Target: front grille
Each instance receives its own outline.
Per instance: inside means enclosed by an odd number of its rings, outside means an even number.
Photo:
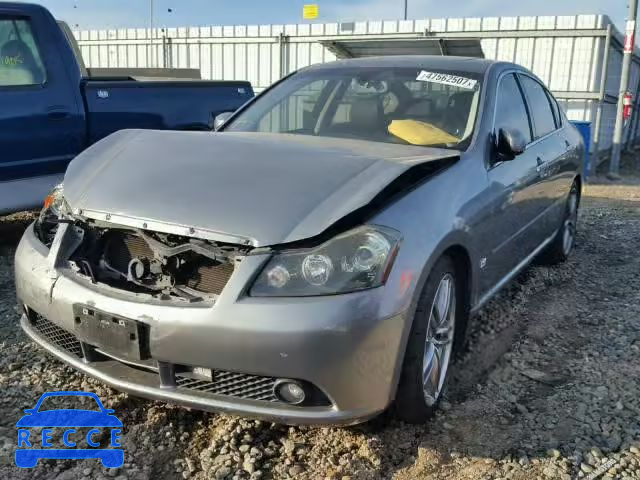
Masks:
[[[276,380],[275,378],[223,371],[217,370],[213,370],[213,381],[208,381],[176,375],[176,385],[180,388],[195,390],[206,393],[231,396],[237,398],[277,402],[279,401],[274,395],[273,390]]]
[[[138,235],[114,231],[109,234],[105,247],[104,255],[111,266],[126,275],[130,261],[135,258],[153,258],[153,252],[144,239]]]
[[[234,270],[234,263],[220,263],[199,255],[194,255],[188,264],[181,266],[175,274],[177,275],[177,285],[181,284],[202,293],[220,295],[230,278]],[[104,256],[110,266],[125,275],[127,274],[131,260],[136,259],[153,259],[153,252],[143,237],[133,233],[114,230],[105,234],[105,247]]]
[[[70,353],[80,358],[82,357],[81,343],[76,336],[53,323],[39,314],[34,312],[31,316],[31,320],[34,327],[40,335],[46,338],[49,342]]]
[[[187,281],[187,286],[195,290],[207,293],[215,294],[219,295],[226,285],[234,270],[234,266],[229,263],[224,264],[206,265],[200,265],[191,277]]]

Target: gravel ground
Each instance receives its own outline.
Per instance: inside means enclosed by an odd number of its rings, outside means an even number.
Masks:
[[[0,470],[0,478],[85,479],[222,479],[297,478],[306,479],[544,479],[605,478],[640,479],[640,206],[640,177],[627,177],[623,182],[588,185],[583,198],[577,249],[568,263],[552,268],[533,266],[481,311],[472,334],[471,349],[455,364],[454,378],[440,413],[425,426],[405,425],[384,417],[353,428],[320,428],[288,427],[223,415],[209,414],[139,399],[115,391],[60,364],[30,343],[18,329],[12,277],[13,249],[18,236],[33,214],[20,214],[0,219]],[[12,464],[16,440],[15,424],[24,409],[32,406],[43,391],[62,389],[95,391],[124,423],[125,465],[119,469],[104,469],[97,460],[42,462],[34,470],[22,472]]]

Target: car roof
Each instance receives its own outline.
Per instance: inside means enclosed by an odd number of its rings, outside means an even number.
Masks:
[[[31,14],[43,12],[49,12],[46,8],[38,4],[31,3],[15,2],[0,2],[0,10],[14,10]]]
[[[479,74],[483,74],[491,67],[498,64],[502,64],[514,67],[515,64],[486,59],[471,57],[439,56],[421,55],[403,55],[401,56],[385,56],[356,58],[339,60],[322,64],[318,64],[302,69],[305,71],[341,68],[364,67],[396,67],[400,68],[407,67],[431,68],[447,70],[462,71]]]

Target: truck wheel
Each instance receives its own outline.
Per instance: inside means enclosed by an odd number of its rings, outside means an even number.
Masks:
[[[445,387],[449,365],[459,347],[462,343],[456,334],[456,326],[462,332],[466,313],[460,280],[458,276],[455,264],[449,256],[443,256],[435,265],[428,277],[418,303],[409,337],[394,406],[395,418],[411,423],[423,423],[434,414]]]
[[[574,181],[568,196],[562,224],[552,242],[540,256],[540,263],[547,265],[553,265],[561,263],[567,260],[574,247],[577,230],[578,211],[579,203],[579,191],[577,183]]]

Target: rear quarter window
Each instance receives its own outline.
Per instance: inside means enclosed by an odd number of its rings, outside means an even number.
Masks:
[[[546,93],[552,108],[557,129],[561,127],[563,123],[562,116],[558,102],[548,90],[546,90]]]

